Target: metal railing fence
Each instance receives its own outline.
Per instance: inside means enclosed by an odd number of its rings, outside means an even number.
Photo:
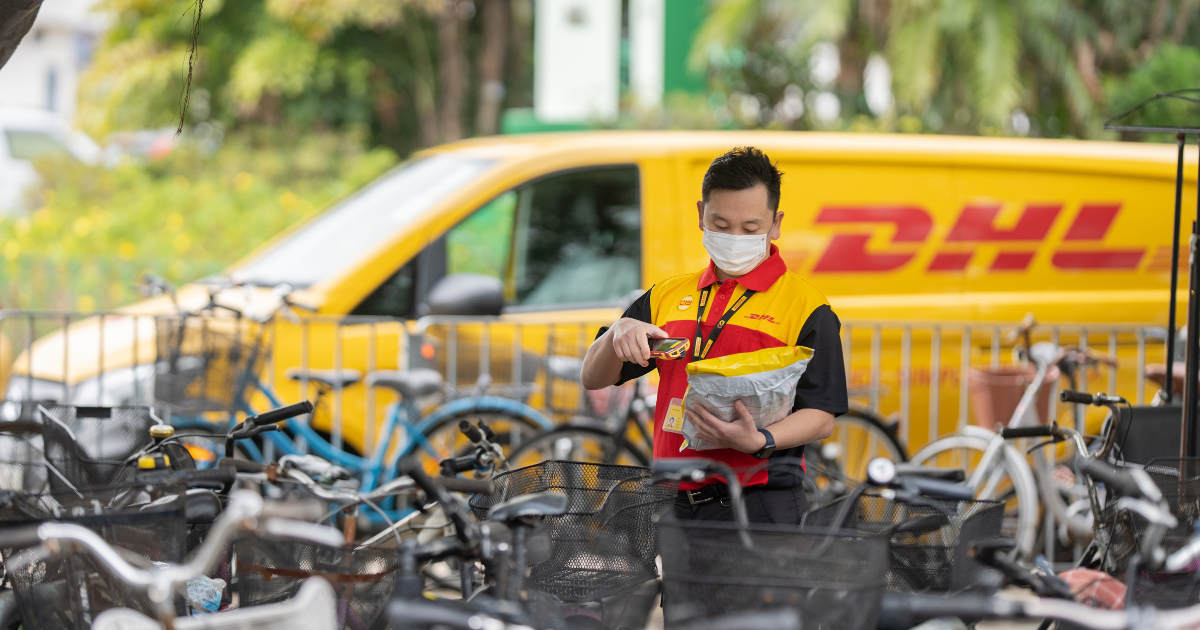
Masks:
[[[537,316],[490,318],[432,317],[414,321],[361,317],[304,316],[296,321],[276,317],[260,381],[286,402],[316,395],[311,370],[356,370],[361,373],[432,366],[447,379],[446,396],[459,397],[482,393],[520,398],[560,422],[589,412],[589,398],[577,381],[579,363],[602,321],[551,322]],[[900,438],[912,450],[977,420],[972,404],[971,368],[995,368],[1009,363],[1013,345],[1003,339],[1013,323],[895,322],[849,320],[843,322],[842,343],[851,395],[875,414],[898,420]],[[156,355],[155,315],[122,312],[93,312],[0,310],[0,380],[5,383],[7,397],[51,399],[79,404],[149,403],[153,399]],[[1090,348],[1119,361],[1119,366],[1080,375],[1079,390],[1116,392],[1142,405],[1158,390],[1143,377],[1146,364],[1163,362],[1165,328],[1130,324],[1047,324],[1034,329],[1033,339]],[[375,432],[395,394],[369,390],[360,382],[327,391],[314,422],[337,443],[368,451],[379,438]],[[1057,418],[1060,412],[1050,396],[1048,414]]]

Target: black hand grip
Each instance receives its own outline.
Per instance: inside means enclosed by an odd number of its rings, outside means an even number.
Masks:
[[[956,500],[969,500],[974,499],[974,491],[968,486],[941,480],[918,477],[903,477],[903,484],[924,496],[936,498],[942,498]]]
[[[913,476],[934,479],[939,479],[952,482],[960,482],[965,481],[966,477],[965,471],[961,468],[944,468],[903,463],[897,463],[895,466],[897,476],[906,477]]]
[[[1047,426],[1035,426],[1029,427],[1007,428],[1002,429],[1000,433],[1004,439],[1029,438],[1038,437],[1054,437],[1056,427],[1052,425]]]
[[[269,465],[249,460],[235,459],[231,457],[226,457],[221,459],[218,465],[219,467],[232,469],[238,473],[261,473],[267,470]]]
[[[38,534],[38,529],[39,525],[29,525],[0,529],[0,548],[22,548],[38,545],[43,541]]]
[[[486,439],[490,442],[495,442],[496,434],[483,419],[478,420],[478,425],[480,429],[483,433]]]
[[[452,477],[460,473],[465,472],[472,471],[476,469],[475,455],[471,454],[445,459],[440,462],[440,466],[442,473],[445,477]]]
[[[245,425],[249,427],[255,427],[273,424],[287,420],[294,417],[310,413],[315,409],[310,401],[305,400],[300,402],[289,405],[272,410],[259,415],[250,417],[245,420]]]
[[[1105,463],[1088,458],[1080,458],[1077,463],[1080,471],[1096,480],[1104,483],[1111,488],[1126,496],[1142,497],[1144,494],[1133,477],[1128,473],[1113,467]]]
[[[425,473],[422,463],[416,457],[409,455],[400,460],[398,468],[400,472],[412,478],[415,484],[425,492],[428,497],[433,498],[442,506],[445,516],[454,524],[456,537],[463,543],[470,544],[475,543],[475,531],[469,517],[463,510],[459,503],[441,486]]]
[[[1061,390],[1059,398],[1061,402],[1068,403],[1086,404],[1090,405],[1095,403],[1095,397],[1091,394],[1085,392],[1081,392],[1069,390]]]
[[[473,443],[478,444],[483,438],[483,434],[480,429],[470,424],[470,422],[466,420],[461,420],[459,426],[459,430]]]
[[[436,480],[442,487],[449,491],[473,494],[491,494],[494,490],[494,483],[490,480],[479,480],[451,477],[444,477]]]

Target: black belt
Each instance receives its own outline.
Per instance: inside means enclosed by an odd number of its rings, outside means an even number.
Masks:
[[[677,495],[680,500],[685,500],[692,505],[698,505],[708,503],[715,500],[719,500],[723,502],[730,497],[728,486],[725,484],[718,483],[705,486],[695,490],[680,490]]]

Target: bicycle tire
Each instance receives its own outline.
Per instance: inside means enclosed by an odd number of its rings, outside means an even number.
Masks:
[[[977,499],[1005,500],[1006,506],[1002,536],[1013,538],[1017,542],[1016,550],[1019,557],[1028,560],[1033,558],[1040,525],[1040,495],[1033,473],[1023,455],[1012,446],[1006,443],[1002,452],[1001,466],[1011,485],[1011,490],[1006,489],[1002,492],[992,491],[976,495]],[[946,437],[929,444],[913,455],[910,460],[912,464],[963,468],[969,479],[974,471],[978,458],[982,457],[995,433],[976,427],[967,427],[964,433]]]
[[[513,469],[550,459],[603,464],[619,464],[649,467],[649,461],[645,454],[628,442],[626,438],[593,426],[565,424],[555,427],[532,437],[509,454],[506,468]],[[593,442],[589,448],[584,445],[585,440]],[[566,447],[561,440],[568,440]]]
[[[808,476],[816,488],[816,498],[820,504],[835,498],[851,487],[866,480],[866,466],[875,457],[884,457],[895,462],[909,461],[906,450],[890,428],[879,418],[865,409],[852,408],[849,412],[835,419],[833,433],[828,439],[812,443],[805,451],[810,464]],[[842,447],[840,459],[831,466],[825,464],[821,449],[831,441],[838,443]]]
[[[545,430],[543,424],[537,419],[513,411],[484,407],[463,410],[445,417],[425,429],[422,433],[422,442],[412,450],[422,455],[427,473],[437,474],[440,459],[463,454],[471,448],[469,440],[459,431],[459,422],[465,420],[474,423],[482,419],[495,431],[497,444],[506,458],[514,447],[518,447],[524,441]]]

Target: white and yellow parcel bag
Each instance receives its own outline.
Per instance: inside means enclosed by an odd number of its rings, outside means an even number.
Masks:
[[[687,365],[688,389],[684,398],[684,410],[696,411],[696,407],[702,407],[723,421],[730,422],[736,418],[734,402],[740,399],[753,417],[758,428],[766,428],[790,414],[794,402],[797,384],[813,355],[813,349],[801,346],[786,346],[735,354],[693,362]],[[696,427],[685,420],[681,431],[686,439],[682,448],[705,450],[715,448],[696,439]]]

